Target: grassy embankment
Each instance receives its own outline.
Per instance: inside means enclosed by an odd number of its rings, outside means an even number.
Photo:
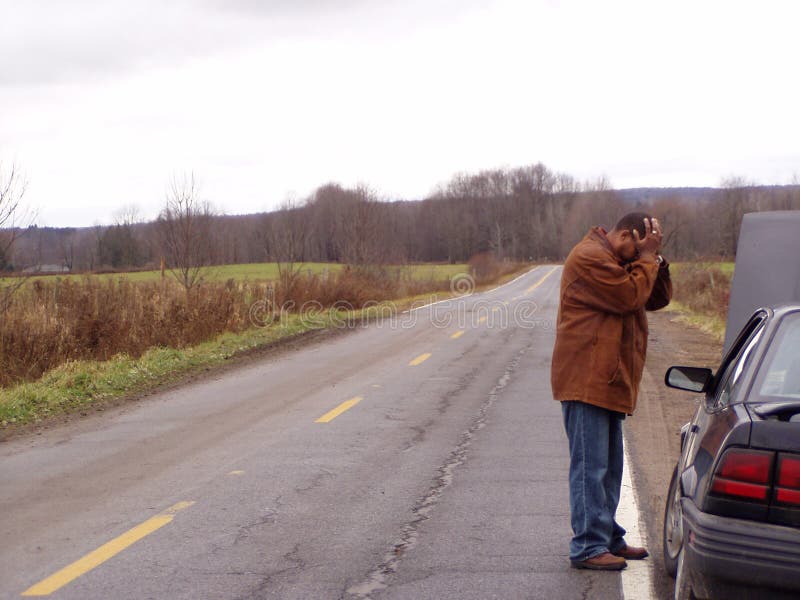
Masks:
[[[669,309],[680,313],[679,320],[692,326],[697,327],[712,335],[721,342],[724,336],[728,305],[734,268],[734,262],[683,262],[670,265],[673,282],[674,294]]]
[[[27,282],[0,323],[0,372],[3,378],[0,393],[0,430],[67,413],[82,412],[122,398],[138,395],[201,370],[209,369],[239,355],[345,319],[362,319],[384,313],[387,305],[393,310],[450,296],[450,280],[469,269],[467,265],[419,265],[389,268],[377,273],[351,271],[339,265],[305,264],[295,280],[280,282],[275,264],[256,265],[234,265],[213,269],[204,285],[189,295],[168,277],[162,280],[158,272],[38,278]],[[274,306],[294,303],[294,307],[263,323],[252,317],[249,309],[264,296],[272,280]],[[478,284],[488,285],[508,279],[522,268],[499,265],[478,277]],[[297,307],[311,303],[312,312],[299,313]]]

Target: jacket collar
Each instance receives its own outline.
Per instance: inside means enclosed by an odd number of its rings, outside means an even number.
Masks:
[[[592,239],[601,243],[606,249],[615,254],[613,248],[610,243],[607,237],[607,231],[603,227],[599,226],[592,226],[586,236],[587,238]]]
[[[601,244],[610,254],[617,263],[621,265],[626,264],[617,255],[607,237],[607,232],[602,226],[593,226],[586,235],[585,239],[593,240]]]

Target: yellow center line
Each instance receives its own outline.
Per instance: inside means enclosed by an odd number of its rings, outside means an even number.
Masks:
[[[411,361],[409,362],[409,366],[416,366],[420,364],[426,360],[431,356],[431,353],[425,353],[420,355]]]
[[[465,332],[464,330],[459,330],[450,336],[452,340],[453,339],[457,339],[462,336]]]
[[[319,423],[326,423],[331,421],[338,416],[360,402],[364,398],[360,396],[357,396],[340,404],[340,405],[323,415],[314,422]]]
[[[526,295],[532,292],[542,284],[552,273],[556,271],[558,267],[555,266],[537,282],[524,291]]]
[[[482,316],[478,319],[478,323],[486,322],[487,318],[486,316]]]
[[[95,568],[141,539],[171,522],[177,512],[194,504],[193,500],[178,503],[110,541],[76,561],[26,590],[21,596],[44,596],[49,595],[84,574]]]
[[[242,470],[234,470],[230,472],[229,471],[228,475],[236,476],[240,476],[244,474],[246,472]]]

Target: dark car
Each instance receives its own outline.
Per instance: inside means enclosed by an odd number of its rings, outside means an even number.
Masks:
[[[666,374],[667,386],[706,394],[692,421],[681,430],[681,455],[670,483],[664,521],[664,555],[667,572],[676,576],[675,599],[702,598],[800,598],[800,303],[757,310],[732,344],[715,375],[708,369],[672,366]]]
[[[800,210],[745,214],[740,232],[721,365],[715,374],[710,369],[671,367],[664,378],[668,386],[705,394],[692,420],[681,429],[681,454],[669,487],[664,520],[664,553],[666,570],[676,578],[675,599],[800,598],[800,259]]]

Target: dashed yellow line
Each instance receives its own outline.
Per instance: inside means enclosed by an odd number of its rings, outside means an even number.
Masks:
[[[482,316],[478,319],[478,323],[482,323],[486,321],[487,319],[487,317],[486,316]]]
[[[426,360],[431,356],[431,353],[423,353],[415,358],[411,361],[409,362],[409,366],[416,366],[420,364]]]
[[[193,505],[194,501],[186,501],[178,503],[110,541],[76,561],[24,591],[21,596],[47,596],[63,587],[77,578],[95,568],[141,539],[171,522],[177,512]]]
[[[464,330],[459,330],[450,336],[452,340],[453,339],[457,339],[462,336],[465,332]]]
[[[235,476],[240,476],[244,474],[246,472],[242,470],[233,470],[228,473],[228,475]]]
[[[525,290],[525,294],[528,294],[532,292],[542,284],[552,273],[556,271],[558,267],[554,267],[537,282]]]
[[[364,397],[358,396],[339,404],[337,407],[326,413],[315,421],[317,423],[326,423],[331,421],[338,416],[351,408],[360,402]]]

